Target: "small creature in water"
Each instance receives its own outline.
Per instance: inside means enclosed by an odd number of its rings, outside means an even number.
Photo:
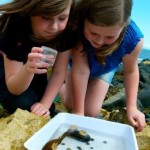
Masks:
[[[56,139],[51,140],[46,143],[42,149],[43,150],[57,150],[58,145],[59,145],[66,136],[68,136],[83,142],[88,142],[92,139],[91,138],[86,132],[87,131],[81,130],[77,130],[77,127],[76,126],[72,126],[64,133],[62,133],[64,134]]]
[[[72,132],[71,132],[69,136],[74,138],[80,141],[84,142],[88,142],[92,139],[91,138],[87,133],[86,131],[82,130],[78,131],[80,130],[76,130]]]

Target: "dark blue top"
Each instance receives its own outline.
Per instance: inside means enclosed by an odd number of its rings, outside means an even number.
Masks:
[[[140,40],[140,38],[143,38],[143,35],[139,28],[137,27],[135,23],[131,20],[130,23],[127,28],[124,36],[123,40],[117,50],[112,53],[111,55],[106,57],[105,61],[105,65],[101,65],[96,59],[94,55],[94,49],[92,45],[91,45],[89,41],[85,40],[84,43],[85,49],[89,50],[88,51],[88,56],[90,71],[90,77],[95,77],[104,74],[113,70],[117,68],[120,63],[122,62],[122,58],[127,54],[129,54],[133,51],[137,44]]]

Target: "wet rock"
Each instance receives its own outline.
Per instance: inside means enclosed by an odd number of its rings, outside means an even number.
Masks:
[[[143,68],[139,70],[140,74],[140,81],[142,82],[146,82],[150,83],[150,79],[149,74],[145,71],[147,70],[144,70]]]
[[[123,70],[122,65],[120,65],[118,70],[115,75],[111,85],[108,91],[108,93],[103,104],[102,108],[109,110],[109,111],[114,109],[122,107],[122,108],[126,106],[126,102],[125,91],[123,84],[124,77],[123,76]],[[137,102],[138,108],[141,112],[142,111],[146,108],[149,108],[150,106],[150,61],[149,59],[141,61],[138,65],[139,65],[140,79],[139,87],[138,98]]]
[[[144,108],[150,107],[150,87],[149,89],[141,90],[143,91],[139,92],[138,97],[140,100],[140,101]]]

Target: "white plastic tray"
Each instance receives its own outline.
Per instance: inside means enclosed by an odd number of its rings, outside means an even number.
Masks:
[[[79,149],[77,147],[83,148],[81,149],[84,150],[115,150],[119,149],[124,150],[138,150],[138,148],[134,130],[131,126],[123,124],[112,122],[94,118],[89,117],[85,117],[67,113],[60,113],[52,119],[42,128],[37,132],[29,139],[24,143],[25,148],[29,150],[41,150],[44,145],[51,139],[57,138],[62,135],[65,131],[67,131],[70,125],[75,125],[77,126],[79,130],[85,130],[94,140],[95,141],[90,141],[89,145],[83,142],[81,142],[69,137],[67,137],[62,141],[63,145],[61,143],[58,147],[58,150],[66,150],[67,148],[71,148],[71,150],[75,150]]]

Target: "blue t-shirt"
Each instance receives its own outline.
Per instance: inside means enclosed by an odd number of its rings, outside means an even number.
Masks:
[[[135,23],[131,20],[130,23],[127,28],[123,39],[120,45],[117,50],[114,51],[111,55],[106,57],[105,61],[105,65],[101,65],[96,59],[94,55],[94,49],[92,45],[91,45],[89,41],[85,40],[84,43],[85,49],[89,50],[88,51],[88,58],[90,70],[90,77],[94,77],[99,76],[103,74],[107,73],[117,68],[120,63],[122,62],[122,58],[127,54],[129,54],[133,51],[137,44],[140,40],[140,38],[143,38],[143,35],[139,28],[137,27]]]

